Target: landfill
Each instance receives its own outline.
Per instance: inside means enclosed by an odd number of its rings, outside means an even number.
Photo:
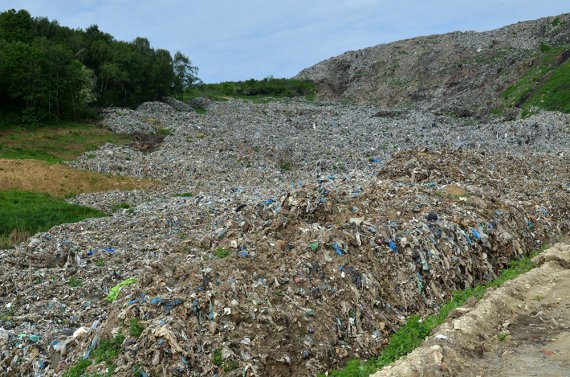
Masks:
[[[416,111],[392,113],[381,108],[284,100],[263,104],[232,100],[207,103],[207,114],[179,111],[164,103],[148,103],[135,110],[107,109],[103,125],[118,132],[155,134],[166,128],[169,132],[153,151],[109,144],[68,164],[76,168],[157,180],[163,184],[144,190],[83,194],[68,200],[109,211],[117,203],[127,202],[131,208],[116,210],[111,216],[56,226],[9,250],[0,250],[0,374],[10,376],[61,376],[83,360],[92,360],[85,373],[107,373],[109,365],[92,357],[103,340],[122,334],[120,351],[112,361],[115,376],[310,376],[340,367],[353,358],[365,359],[377,355],[393,333],[413,314],[424,316],[435,313],[454,291],[492,280],[511,260],[523,256],[570,230],[570,115],[548,112],[517,120],[460,119]]]

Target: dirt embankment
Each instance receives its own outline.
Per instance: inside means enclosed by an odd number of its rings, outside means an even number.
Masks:
[[[459,309],[451,315],[449,320],[434,332],[434,336],[429,337],[422,347],[412,352],[409,356],[373,375],[373,377],[450,376],[480,377],[493,376],[570,376],[570,244],[557,244],[533,260],[536,268],[499,288],[489,292],[478,302]]]

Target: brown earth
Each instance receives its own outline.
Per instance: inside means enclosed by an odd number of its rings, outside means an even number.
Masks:
[[[444,324],[434,331],[435,335],[428,338],[422,346],[403,359],[377,373],[372,377],[439,376],[467,376],[471,377],[510,376],[570,376],[570,244],[557,244],[533,260],[536,268],[499,288],[489,292],[476,304],[457,309]]]
[[[0,191],[14,189],[33,192],[45,192],[57,197],[63,197],[80,193],[98,192],[114,190],[126,190],[138,188],[147,188],[157,183],[152,181],[132,178],[128,178],[73,169],[67,166],[59,164],[50,164],[44,161],[32,160],[18,160],[0,159]]]

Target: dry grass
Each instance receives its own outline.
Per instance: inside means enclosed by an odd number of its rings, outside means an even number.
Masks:
[[[61,198],[82,193],[98,192],[114,190],[126,190],[138,188],[147,188],[158,183],[153,181],[121,177],[85,171],[76,170],[61,164],[50,164],[44,161],[32,160],[18,160],[0,159],[0,191],[17,190],[40,193],[48,193],[53,196]]]

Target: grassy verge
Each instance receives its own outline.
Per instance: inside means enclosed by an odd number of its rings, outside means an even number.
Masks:
[[[58,224],[81,221],[87,218],[104,216],[105,214],[99,211],[86,207],[68,204],[64,200],[54,198],[48,194],[34,193],[19,191],[10,191],[0,192],[0,248],[5,248],[9,247],[14,243],[24,241],[30,235],[38,232],[45,231]]]
[[[568,57],[570,54],[570,45],[554,48],[541,43],[539,51],[534,57],[530,66],[518,81],[502,93],[502,97],[508,106],[521,108],[523,116],[527,116],[533,113],[533,109],[543,109],[570,113],[570,60]]]
[[[310,101],[314,100],[316,88],[312,81],[287,79],[266,78],[262,80],[251,80],[235,82],[225,82],[214,84],[203,84],[192,88],[187,93],[187,97],[191,98],[198,97],[207,97],[214,100],[222,100],[229,97],[232,98],[249,99],[257,102],[267,102],[277,98],[282,98],[303,97]]]
[[[34,159],[41,160],[51,163],[56,163],[74,159],[86,152],[96,149],[106,143],[113,143],[119,145],[127,145],[130,141],[129,136],[116,134],[106,129],[85,124],[75,123],[59,123],[38,127],[13,127],[0,129],[0,158],[13,159]]]
[[[545,249],[541,249],[524,258],[510,262],[509,267],[502,271],[497,279],[489,283],[460,291],[454,293],[452,299],[440,309],[438,313],[427,317],[423,322],[418,316],[410,316],[405,325],[395,332],[391,337],[387,345],[378,357],[365,361],[355,359],[348,362],[343,369],[330,371],[327,376],[344,377],[366,377],[376,372],[383,367],[388,365],[411,352],[420,345],[433,329],[443,323],[451,312],[466,303],[471,296],[479,300],[490,287],[498,287],[507,281],[511,280],[532,269],[532,259]]]

